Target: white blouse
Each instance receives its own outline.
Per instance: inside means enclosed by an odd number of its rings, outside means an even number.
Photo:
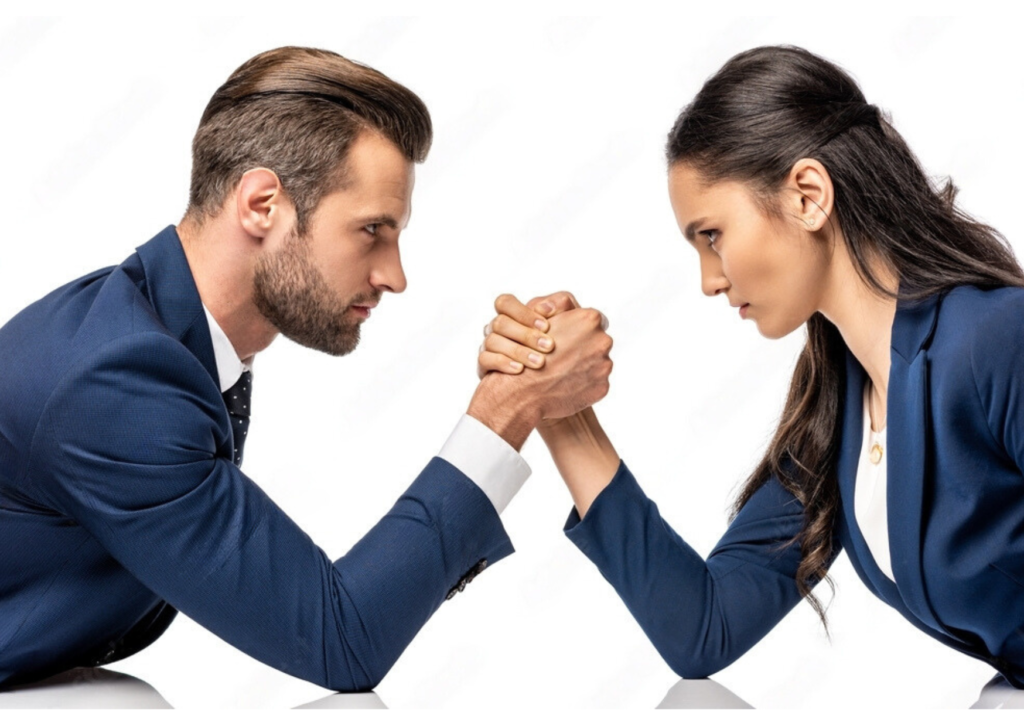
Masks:
[[[877,565],[888,578],[894,581],[891,563],[887,522],[887,468],[886,433],[885,429],[877,433],[872,430],[869,403],[870,386],[865,385],[863,400],[863,441],[855,485],[854,508],[855,517],[859,528]]]

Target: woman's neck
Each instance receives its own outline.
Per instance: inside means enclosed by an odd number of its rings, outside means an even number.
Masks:
[[[847,346],[870,377],[874,390],[874,411],[881,420],[874,423],[879,427],[884,426],[884,421],[890,362],[891,332],[896,310],[896,300],[879,294],[864,282],[854,267],[845,242],[839,241],[829,272],[829,278],[819,311],[838,328]],[[872,265],[872,271],[881,284],[895,293],[898,288],[898,277],[882,263]]]

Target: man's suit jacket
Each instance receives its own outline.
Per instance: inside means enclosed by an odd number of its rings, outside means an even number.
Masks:
[[[513,548],[487,495],[450,463],[435,457],[384,518],[341,559],[333,562],[232,461],[232,428],[221,396],[208,324],[175,228],[168,227],[118,267],[101,270],[64,286],[24,310],[0,330],[0,684],[36,679],[74,666],[99,664],[131,654],[159,637],[178,609],[232,644],[277,669],[335,690],[365,690],[376,684],[461,577],[509,554]]]
[[[887,408],[888,528],[895,585],[877,567],[854,517],[854,486],[862,442],[862,396],[867,374],[848,350],[838,475],[841,499],[834,552],[844,547],[868,588],[925,632],[960,651],[989,662],[1019,688],[1024,687],[1024,311],[1024,288],[1005,288],[988,291],[965,286],[918,303],[899,302],[894,320]],[[667,524],[623,464],[610,485],[598,496],[582,523],[574,511],[566,525],[567,534],[610,581],[668,664],[682,677],[703,677],[728,665],[764,636],[800,600],[794,577],[801,554],[797,537],[804,517],[800,503],[773,477],[749,500],[705,562]]]

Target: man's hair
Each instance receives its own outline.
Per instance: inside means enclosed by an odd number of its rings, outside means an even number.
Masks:
[[[343,187],[347,181],[345,160],[351,144],[363,130],[374,130],[393,142],[410,162],[424,161],[432,141],[432,124],[425,104],[414,93],[375,70],[328,51],[297,47],[284,47],[258,54],[238,68],[212,97],[203,114],[193,142],[193,161],[187,217],[199,223],[219,212],[225,200],[247,170],[263,166],[275,172],[297,213],[296,232],[303,234],[314,210],[325,195]]]

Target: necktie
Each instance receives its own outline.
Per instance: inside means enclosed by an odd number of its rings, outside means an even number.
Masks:
[[[252,371],[245,371],[235,385],[222,394],[230,417],[234,441],[233,460],[236,465],[241,467],[244,444],[249,425],[252,384]]]

